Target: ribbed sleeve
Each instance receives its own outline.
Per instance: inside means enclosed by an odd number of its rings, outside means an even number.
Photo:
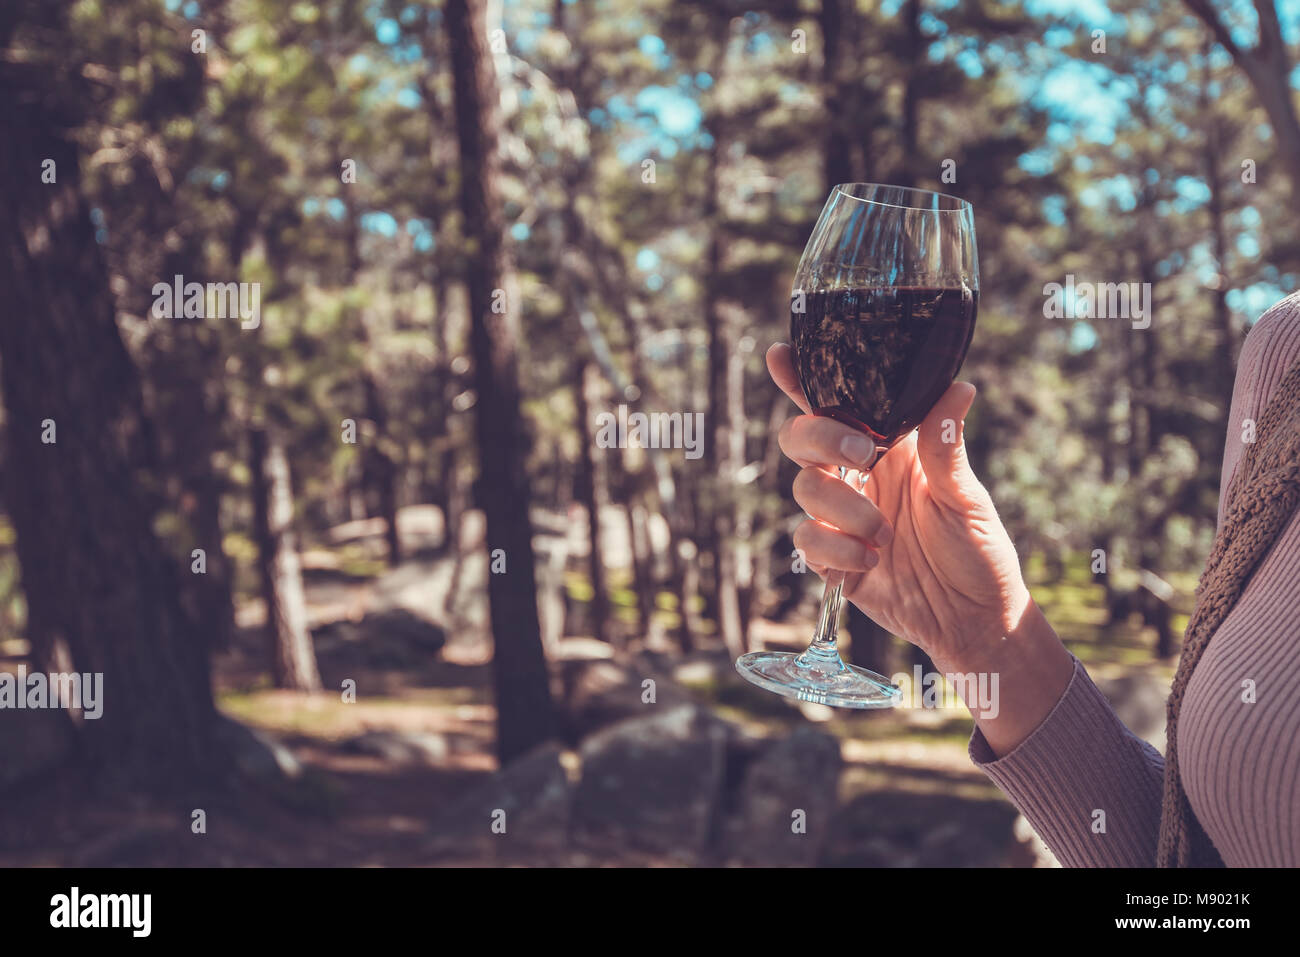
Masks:
[[[1018,808],[1064,866],[1153,866],[1159,825],[1163,768],[1162,755],[1126,729],[1076,657],[1072,677],[1059,702],[1034,732],[1009,754],[997,759],[977,727],[969,743],[969,756]]]

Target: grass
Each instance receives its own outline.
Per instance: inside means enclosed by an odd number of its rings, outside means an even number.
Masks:
[[[1149,665],[1153,662],[1156,639],[1155,630],[1141,623],[1137,616],[1125,621],[1108,624],[1105,588],[1091,573],[1087,554],[1080,553],[1067,559],[1063,578],[1054,581],[1049,579],[1041,561],[1026,562],[1026,578],[1036,601],[1067,647],[1087,665],[1097,664],[1131,666]],[[1193,605],[1197,572],[1181,572],[1166,576],[1174,588],[1172,627],[1178,635],[1185,629]]]
[[[443,688],[407,688],[397,696],[359,694],[357,703],[345,703],[339,694],[332,691],[306,696],[296,693],[286,694],[271,689],[226,691],[218,695],[218,705],[227,715],[243,723],[265,729],[299,734],[331,740],[355,734],[368,717],[378,724],[384,723],[384,715],[405,711],[454,710],[464,706],[484,705],[488,702],[482,689],[463,687]]]

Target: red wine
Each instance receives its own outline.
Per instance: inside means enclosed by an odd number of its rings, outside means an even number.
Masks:
[[[882,451],[917,427],[957,375],[970,343],[976,321],[978,293],[968,288],[852,288],[806,294],[803,312],[797,312],[798,298],[792,301],[791,332],[796,369],[807,400],[816,414],[830,416],[869,433]]]

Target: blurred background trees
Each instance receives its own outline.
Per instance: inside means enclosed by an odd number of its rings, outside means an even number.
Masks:
[[[981,259],[981,318],[963,375],[981,390],[967,433],[973,460],[1070,646],[1130,663],[1171,659],[1212,534],[1235,356],[1252,320],[1298,283],[1300,236],[1291,210],[1300,178],[1294,71],[1300,19],[1294,3],[866,0],[326,0],[283,4],[256,0],[17,0],[0,12],[0,155],[6,187],[1,262],[4,516],[0,518],[0,658],[113,672],[133,690],[87,751],[127,766],[205,764],[214,751],[210,659],[225,712],[250,688],[333,689],[356,672],[327,661],[345,628],[399,605],[490,672],[496,755],[505,761],[562,732],[562,673],[579,637],[666,662],[803,640],[818,583],[793,560],[791,472],[775,445],[776,428],[793,410],[766,379],[763,350],[786,335],[789,279],[828,190],[839,181],[885,181],[953,192],[975,203]],[[1154,322],[1044,318],[1044,285],[1070,274],[1082,281],[1151,283]],[[186,281],[260,283],[261,321],[155,318],[153,284]],[[595,416],[628,412],[704,413],[704,453],[597,446]],[[851,612],[851,653],[879,671],[911,664],[912,651]],[[57,444],[41,441],[44,419],[57,421]]]

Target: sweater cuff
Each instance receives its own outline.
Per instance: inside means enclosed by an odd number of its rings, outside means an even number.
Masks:
[[[1085,723],[1082,719],[1099,707],[1107,712],[1111,711],[1110,704],[1092,682],[1080,660],[1071,653],[1073,664],[1072,675],[1061,697],[1046,716],[1028,737],[1002,758],[997,758],[977,725],[973,729],[967,752],[974,763],[1000,785],[999,774],[1014,776],[1018,766],[1022,766],[1044,747],[1058,745],[1060,739],[1076,731]]]
[[[967,748],[972,761],[1012,801],[1065,866],[1151,866],[1158,829],[1163,760],[1159,752],[1133,735],[1121,722],[1078,658],[1074,656],[1074,672],[1060,700],[1025,740],[999,759],[976,726]],[[1098,831],[1098,811],[1106,813]]]

